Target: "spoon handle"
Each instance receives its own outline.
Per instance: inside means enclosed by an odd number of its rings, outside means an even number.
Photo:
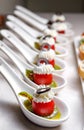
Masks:
[[[22,29],[17,25],[14,23],[10,21],[9,21],[5,23],[7,24],[6,25],[13,31],[22,39],[26,42],[29,47],[36,51],[39,51],[36,49],[35,48],[34,42],[39,41],[35,39],[28,35],[27,32]]]
[[[33,86],[36,90],[38,87],[38,85],[37,85],[31,81],[27,76],[26,78],[26,69],[32,70],[34,68],[30,65],[25,63],[12,51],[4,42],[0,41],[0,48],[3,52],[7,54],[16,65],[19,70],[22,74],[24,78],[24,79],[27,83],[31,85],[31,88]]]
[[[16,35],[18,35],[22,38],[24,38],[22,39],[28,43],[32,43],[30,42],[36,40],[34,38],[30,38],[32,37],[30,36],[22,29],[16,24],[15,23],[11,21],[7,21],[6,24],[6,25],[16,33],[18,34]]]
[[[30,70],[34,67],[31,67],[28,63],[27,65],[22,61],[21,60],[11,49],[7,46],[4,42],[0,41],[0,49],[8,55],[16,65],[18,67],[21,73],[22,71],[22,74],[25,74],[25,71],[28,67]]]
[[[30,63],[31,60],[32,62],[34,55],[37,55],[37,53],[24,44],[21,40],[16,37],[11,31],[7,30],[1,30],[1,32],[0,32],[2,36],[10,42],[23,54],[24,58],[26,58],[26,60]],[[32,55],[30,57],[30,54],[34,54]]]
[[[33,12],[28,9],[25,8],[19,5],[17,5],[16,8],[18,10],[29,16],[33,18],[39,22],[43,24],[47,24],[48,20],[49,19],[44,18],[40,16],[39,16]]]
[[[42,35],[42,33],[29,26],[25,23],[16,17],[12,15],[8,15],[7,18],[9,20],[15,23],[23,29],[29,34],[35,38]]]
[[[22,19],[29,24],[33,26],[39,30],[42,31],[47,28],[47,25],[44,25],[36,21],[30,17],[23,13],[17,10],[15,10],[14,13],[16,16]]]
[[[11,86],[15,93],[16,94],[20,92],[20,88],[18,87],[19,83],[18,85],[19,81],[18,78],[16,78],[15,74],[14,74],[12,69],[9,69],[9,68],[5,61],[0,57],[0,71],[1,73],[5,78]]]
[[[35,90],[36,89],[30,86],[20,79],[19,78],[17,75],[17,73],[15,73],[15,72],[7,63],[4,59],[3,60],[1,56],[0,59],[0,71],[1,73],[5,78],[11,86],[11,87],[14,91],[16,95],[20,92],[22,91],[26,91],[30,93],[31,95]]]

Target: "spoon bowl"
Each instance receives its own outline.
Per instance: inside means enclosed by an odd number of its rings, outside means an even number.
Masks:
[[[2,75],[6,78],[10,85],[10,86],[12,89],[17,99],[21,109],[26,117],[34,123],[41,126],[48,127],[54,127],[60,125],[69,118],[70,113],[69,108],[66,103],[59,98],[55,97],[54,96],[54,101],[56,105],[60,111],[61,115],[60,119],[54,120],[46,119],[43,117],[37,115],[33,113],[26,108],[25,107],[23,103],[23,99],[18,95],[21,91],[25,91],[32,95],[35,93],[35,89],[34,89],[27,84],[25,83],[17,77],[17,75],[1,57],[0,59],[0,71]]]

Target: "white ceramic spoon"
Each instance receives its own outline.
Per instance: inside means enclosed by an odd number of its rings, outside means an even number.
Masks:
[[[42,32],[43,31],[46,29],[47,29],[47,25],[46,24],[42,24],[38,22],[34,19],[33,19],[22,12],[21,12],[18,10],[14,10],[14,15],[15,15],[23,20],[27,23],[31,25],[37,29]]]
[[[60,125],[69,118],[70,113],[69,108],[64,101],[63,102],[60,98],[54,97],[54,99],[55,103],[61,113],[61,118],[56,120],[52,120],[46,119],[31,112],[27,109],[26,108],[23,103],[24,102],[23,98],[20,98],[22,97],[18,95],[19,93],[23,91],[27,92],[32,95],[33,95],[33,94],[35,91],[32,87],[25,83],[17,77],[17,75],[9,66],[4,60],[0,58],[0,70],[1,74],[5,77],[8,82],[9,82],[10,86],[12,89],[17,99],[21,109],[26,117],[34,123],[40,125],[40,126],[49,127],[54,127]]]
[[[31,18],[33,17],[28,16],[22,12],[21,12],[17,10],[15,10],[14,13],[15,15],[23,20],[30,25],[42,32],[46,29],[48,28],[48,26],[44,24],[39,23],[39,22],[34,19]],[[73,30],[67,28],[66,32],[63,34],[62,35],[62,36],[67,37],[73,36],[74,34]],[[60,32],[59,35],[61,35]]]
[[[24,7],[20,5],[18,5],[17,4],[16,9],[22,12],[28,16],[32,17],[34,19],[42,24],[48,24],[49,20],[50,19],[44,18],[36,14],[27,8]],[[72,26],[70,23],[66,22],[67,25],[70,29]]]
[[[43,36],[44,34],[44,32],[42,32],[42,33],[29,26],[27,26],[29,25],[25,23],[18,18],[12,15],[8,15],[7,18],[9,20],[15,23],[28,33],[30,35],[34,37],[35,38],[40,37],[38,36]],[[65,45],[69,43],[68,39],[64,37],[63,37],[58,34],[58,36],[56,38],[59,43],[59,45],[63,45],[61,44]],[[57,45],[57,44],[56,43],[56,45]]]
[[[24,56],[28,62],[29,63],[33,66],[37,66],[34,64],[36,57],[40,54],[32,50],[27,46],[20,40],[10,31],[6,30],[1,30],[1,32],[0,32],[3,37],[5,38],[15,46]],[[60,73],[65,71],[66,67],[66,62],[63,60],[56,57],[56,64],[60,66],[62,68],[60,70],[56,70],[56,73]]]
[[[7,19],[14,22],[15,23],[22,28],[29,34],[35,38],[38,38],[36,37],[40,36],[44,34],[30,26],[24,22],[20,19],[12,15],[7,15]]]
[[[29,47],[33,49],[34,51],[39,52],[41,52],[39,50],[35,48],[35,42],[39,42],[39,40],[32,37],[27,34],[29,33],[27,33],[17,25],[12,22],[8,21],[10,22],[6,22],[6,25],[13,31],[18,35],[20,35],[18,36],[22,38],[20,39],[22,39],[27,43]],[[59,54],[60,55],[56,54],[56,57],[63,58],[65,58],[68,54],[67,50],[65,48],[58,45],[56,45],[56,52],[57,52],[61,53]],[[64,45],[67,43],[65,42],[61,43],[60,44]],[[63,39],[59,39],[62,40],[63,42]]]
[[[29,16],[30,16],[39,22],[43,24],[47,24],[49,20],[45,18],[43,18],[40,16],[39,16],[33,12],[28,9],[25,8],[19,5],[18,6],[17,4],[16,9],[24,13]]]
[[[23,8],[25,7],[18,5],[17,4],[16,9],[22,12],[28,16],[32,17],[34,19],[42,24],[48,24],[48,23],[50,20],[46,18],[43,18],[43,17],[36,14],[27,8]],[[66,22],[66,23],[68,27],[69,28],[73,27],[72,26],[69,22]]]
[[[26,75],[26,69],[31,70],[33,70],[34,67],[30,66],[30,65],[25,63],[11,50],[4,42],[0,41],[0,49],[4,52],[6,53],[6,56],[7,54],[16,65],[24,77],[24,80],[28,82],[27,83],[31,85],[32,87],[36,89],[40,88],[40,86],[30,80]],[[55,94],[59,92],[61,90],[66,86],[67,82],[62,76],[56,75],[54,72],[53,74],[53,80],[56,81],[57,85],[58,83],[58,87],[54,88],[56,87],[52,88],[52,89]]]

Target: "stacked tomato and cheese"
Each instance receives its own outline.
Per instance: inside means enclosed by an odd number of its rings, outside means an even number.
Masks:
[[[55,62],[55,52],[51,49],[43,51],[42,52],[41,50],[38,56],[38,65],[40,65],[42,63],[51,64],[54,68]]]
[[[69,28],[68,27],[65,21],[66,21],[65,16],[62,14],[55,15],[57,14],[53,15],[50,21],[50,28],[55,30],[59,33],[63,34],[67,32],[65,31]]]
[[[49,88],[41,88],[37,90],[37,93],[35,93],[32,101],[32,108],[35,114],[39,115],[40,116],[48,116],[53,113],[55,106],[54,100],[53,99],[54,95],[51,89]]]
[[[39,66],[34,67],[33,72],[33,78],[35,83],[39,85],[50,85],[52,82],[53,78],[53,74],[52,73],[54,69],[53,69],[52,65],[48,64],[44,64],[46,63],[43,64]]]
[[[58,34],[55,29],[45,29],[44,32],[44,36],[49,35],[54,38],[55,42],[56,42],[58,35]]]
[[[45,48],[51,49],[50,48],[54,50],[55,50],[55,41],[54,37],[53,37],[50,35],[46,35],[41,38],[39,44],[40,42],[41,50],[43,50]],[[46,45],[47,43],[47,47]]]

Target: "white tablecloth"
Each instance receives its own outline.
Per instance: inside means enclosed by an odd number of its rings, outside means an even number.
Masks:
[[[9,86],[5,80],[0,73],[0,130],[38,130],[50,130],[48,129],[55,130],[82,130],[83,126],[83,100],[82,89],[79,77],[78,75],[76,58],[75,55],[73,44],[73,42],[72,42],[68,44],[66,48],[68,49],[69,54],[66,58],[67,65],[67,69],[63,74],[65,78],[66,78],[68,83],[66,87],[57,95],[61,98],[69,105],[70,109],[70,118],[60,126],[52,128],[44,128],[36,125],[29,121],[24,115],[18,105],[18,103],[16,99],[14,94]],[[72,23],[73,27],[73,29],[75,32],[75,36],[80,35],[83,31],[84,33],[84,14],[65,14],[66,17],[68,22]],[[17,71],[17,70],[12,61],[4,54],[0,51],[0,56],[3,55],[3,56],[10,65]],[[42,15],[42,16],[50,18],[52,14],[39,14]],[[18,74],[19,76],[19,73]]]

